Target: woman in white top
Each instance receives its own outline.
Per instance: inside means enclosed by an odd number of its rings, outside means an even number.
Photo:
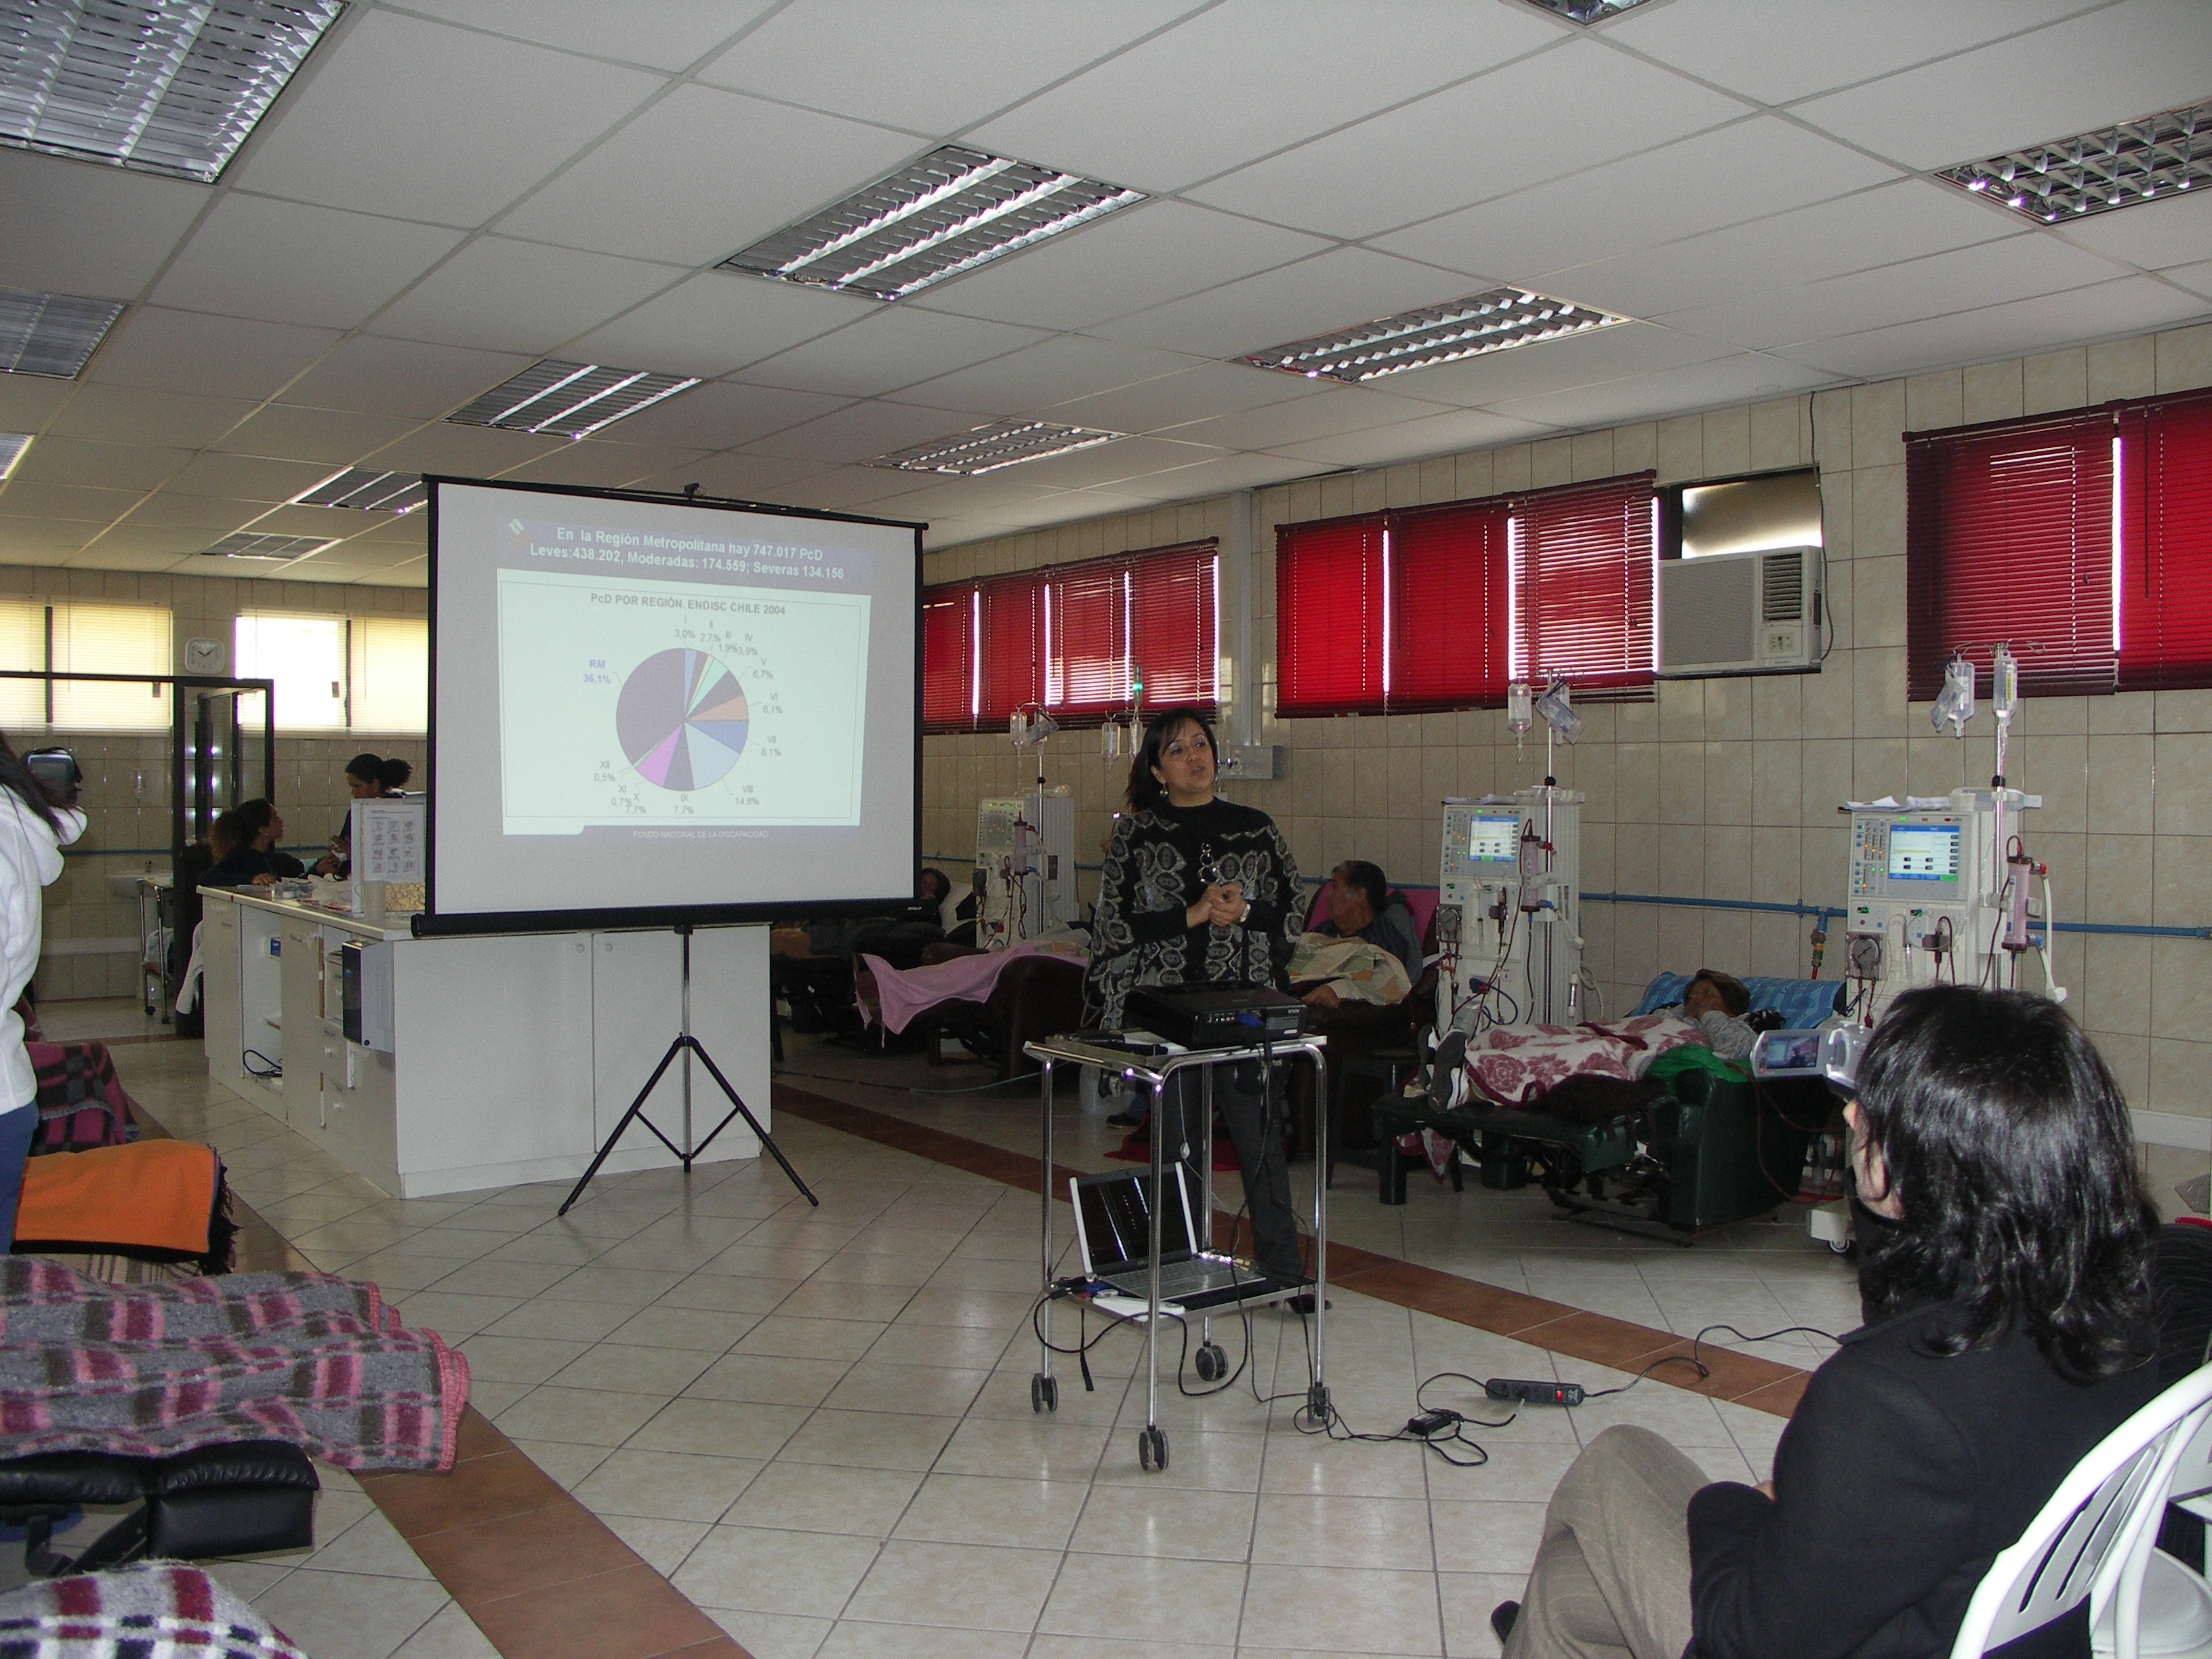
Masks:
[[[21,1175],[37,1119],[35,1073],[25,1047],[23,1022],[15,1009],[40,960],[42,941],[42,889],[57,879],[64,866],[60,848],[76,839],[85,826],[84,815],[73,805],[58,805],[0,735],[0,1249],[11,1243]]]

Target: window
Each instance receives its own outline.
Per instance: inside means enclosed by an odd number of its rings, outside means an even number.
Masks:
[[[2199,392],[2133,404],[2121,414],[2115,513],[2123,538],[2118,690],[2174,690],[2212,686],[2212,392]]]
[[[1218,544],[1212,539],[928,588],[923,594],[923,721],[927,732],[991,729],[1025,704],[1043,707],[1063,726],[1097,724],[1127,708],[1133,678],[1141,675],[1146,707],[1186,702],[1210,708],[1218,703]]]
[[[1644,693],[1652,682],[1652,565],[1656,545],[1650,474],[1587,485],[1279,527],[1277,571],[1279,715],[1415,712],[1503,706],[1509,679],[1572,678],[1577,693]]]
[[[346,683],[349,667],[346,619],[342,617],[248,613],[236,618],[234,662],[240,678],[266,678],[274,682],[276,717],[279,730],[343,730],[349,725]]]
[[[164,679],[173,670],[173,618],[167,607],[16,599],[0,602],[0,667],[42,672],[148,675],[145,681],[0,680],[0,721],[10,728],[44,726],[74,732],[160,731],[167,728],[171,717],[170,691]]]
[[[1907,694],[1914,701],[1931,701],[1941,690],[1945,665],[1955,653],[1965,653],[1987,684],[1994,647],[2006,644],[2016,657],[2023,695],[2073,695],[2111,691],[2114,684],[2112,413],[2100,410],[1907,436]]]
[[[428,732],[428,629],[426,619],[378,617],[351,620],[349,647],[351,726],[359,731],[414,733]]]

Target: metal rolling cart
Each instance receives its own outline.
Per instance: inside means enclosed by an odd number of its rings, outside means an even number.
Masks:
[[[1231,1063],[1277,1060],[1303,1054],[1315,1067],[1316,1146],[1326,1146],[1328,1101],[1326,1037],[1309,1033],[1266,1044],[1145,1055],[1068,1035],[1025,1042],[1024,1053],[1042,1063],[1041,1121],[1042,1287],[1049,1294],[1054,1279],[1053,1122],[1054,1068],[1060,1064],[1100,1067],[1151,1090],[1151,1177],[1155,1200],[1150,1205],[1146,1329],[1147,1395],[1146,1423],[1139,1441],[1139,1464],[1147,1473],[1165,1469],[1170,1460],[1167,1437],[1158,1425],[1158,1345],[1164,1172],[1162,1101],[1168,1079],[1182,1069],[1205,1068],[1198,1165],[1202,1175],[1197,1242],[1201,1253],[1212,1250],[1213,1223],[1212,1168],[1212,1068]],[[1312,1284],[1271,1290],[1199,1312],[1201,1340],[1195,1364],[1203,1381],[1226,1375],[1226,1358],[1211,1339],[1212,1316],[1311,1293],[1315,1310],[1306,1409],[1325,1419],[1330,1409],[1325,1372],[1327,1183],[1317,1174],[1314,1185]],[[1041,1413],[1057,1411],[1058,1388],[1054,1369],[1053,1300],[1042,1307],[1040,1370],[1032,1377],[1032,1410]]]

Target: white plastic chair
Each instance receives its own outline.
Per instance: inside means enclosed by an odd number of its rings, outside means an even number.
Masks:
[[[2075,1467],[2016,1542],[1997,1556],[1972,1600],[1952,1650],[1952,1659],[1975,1659],[2089,1602],[2092,1629],[2100,1633],[2098,1650],[2122,1659],[2139,1659],[2142,1589],[2157,1527],[2176,1468],[2212,1414],[2212,1366],[2175,1383],[2112,1431]]]
[[[2203,1576],[2154,1548],[2159,1523],[2155,1518],[2142,1532],[2130,1561],[2142,1560],[2142,1571],[2139,1596],[2138,1659],[2212,1659],[2212,1587]],[[2203,1518],[2209,1507],[2204,1495],[2212,1489],[2212,1415],[2203,1419],[2181,1454],[2172,1475],[2166,1502],[2179,1504]],[[2112,1618],[2094,1631],[2096,1653],[2105,1656],[2117,1652]],[[2117,1595],[2129,1595],[2127,1582],[2123,1578]]]

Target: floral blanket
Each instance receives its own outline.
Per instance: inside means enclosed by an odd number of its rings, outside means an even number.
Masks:
[[[1659,1055],[1674,1048],[1707,1041],[1697,1026],[1669,1013],[1655,1013],[1610,1022],[1593,1022],[1573,1027],[1541,1024],[1492,1027],[1469,1044],[1464,1063],[1480,1094],[1504,1105],[1528,1105],[1571,1075],[1590,1074],[1626,1079],[1639,1079]]]
[[[1289,960],[1287,975],[1294,986],[1311,981],[1327,981],[1342,1000],[1385,1005],[1403,1001],[1412,988],[1404,964],[1393,954],[1364,939],[1313,933],[1302,934]]]
[[[355,1470],[448,1469],[470,1386],[467,1362],[434,1333],[404,1331],[374,1288],[319,1274],[262,1273],[124,1288],[82,1279],[55,1265],[9,1260],[0,1281],[0,1439],[11,1456],[80,1449],[148,1457],[243,1440],[282,1440],[332,1466]]]

